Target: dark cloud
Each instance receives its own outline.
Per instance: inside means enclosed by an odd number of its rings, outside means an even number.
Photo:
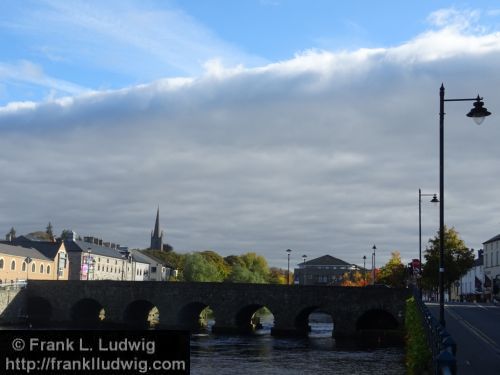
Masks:
[[[225,69],[216,64],[207,66],[207,73],[197,78],[159,81],[118,91],[99,92],[18,108],[13,104],[0,110],[0,166],[2,173],[0,228],[15,226],[20,233],[43,229],[50,219],[57,231],[67,228],[133,247],[146,247],[153,224],[156,206],[160,204],[161,222],[169,243],[179,250],[215,249],[225,255],[250,251],[262,253],[275,265],[286,266],[285,248],[293,249],[296,263],[304,253],[311,258],[328,253],[361,265],[363,255],[369,256],[372,244],[377,244],[380,263],[388,259],[390,252],[398,249],[406,260],[418,256],[418,188],[431,193],[438,191],[438,88],[444,81],[449,97],[485,95],[487,108],[495,114],[479,128],[462,115],[469,110],[469,103],[446,103],[446,223],[456,226],[469,246],[476,247],[496,233],[500,225],[496,167],[500,154],[496,139],[500,137],[497,68],[500,58],[500,40],[497,34],[475,37],[473,46],[457,31],[442,57],[440,41],[447,36],[436,32],[421,36],[408,44],[385,50],[361,50],[349,53],[308,52],[291,60],[254,69]],[[423,219],[424,242],[437,231],[437,209],[424,204]]]

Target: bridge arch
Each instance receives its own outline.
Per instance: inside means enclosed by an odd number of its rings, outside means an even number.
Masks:
[[[235,318],[235,323],[238,330],[243,333],[252,333],[264,329],[262,318],[269,312],[272,314],[273,324],[274,326],[274,314],[270,307],[262,304],[257,303],[253,303],[244,306],[237,311]]]
[[[26,310],[27,314],[27,318],[30,324],[35,325],[43,325],[48,323],[52,319],[52,315],[53,311],[51,303],[45,298],[37,296],[32,296],[27,299],[27,308]]]
[[[91,327],[100,325],[105,318],[105,310],[103,306],[97,300],[90,298],[85,298],[78,300],[71,308],[70,313],[71,323],[80,326]]]
[[[181,328],[197,331],[201,329],[206,329],[208,326],[208,320],[214,318],[213,311],[209,305],[203,302],[198,301],[194,301],[186,304],[180,309],[177,315],[177,323]]]
[[[365,330],[395,330],[399,328],[399,324],[397,319],[389,312],[385,310],[379,309],[373,309],[365,312],[357,319],[356,324],[356,331]]]
[[[153,328],[159,324],[160,312],[157,306],[151,302],[147,300],[135,300],[127,305],[124,311],[123,320],[127,326],[131,326],[137,328]]]
[[[334,317],[328,310],[321,306],[317,305],[313,305],[301,309],[295,317],[294,324],[296,331],[304,335],[312,333],[316,334],[321,333],[323,334],[327,333],[333,337],[334,323]],[[318,314],[313,318],[312,314]]]

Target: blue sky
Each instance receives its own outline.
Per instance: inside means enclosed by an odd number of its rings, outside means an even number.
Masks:
[[[254,67],[292,58],[295,54],[314,49],[333,51],[396,46],[436,26],[430,15],[437,10],[447,8],[481,15],[481,27],[490,32],[498,30],[499,17],[497,4],[492,1],[458,2],[448,1],[415,1],[410,3],[393,1],[354,1],[344,2],[323,0],[307,1],[258,0],[166,1],[108,1],[104,2],[66,1],[5,1],[0,19],[0,37],[4,46],[0,52],[0,106],[15,101],[37,101],[94,90],[117,89],[166,77],[197,76],[203,73],[206,62],[218,58],[225,67],[237,66]]]
[[[133,247],[147,247],[158,204],[167,241],[179,251],[214,249],[225,255],[253,251],[264,254],[272,265],[286,266],[285,248],[312,257],[329,254],[358,264],[376,242],[382,263],[396,249],[408,260],[415,256],[418,243],[417,188],[432,194],[438,190],[437,115],[438,88],[444,81],[449,97],[485,97],[486,107],[494,114],[480,127],[471,127],[462,115],[469,110],[469,103],[447,103],[446,164],[446,224],[455,226],[470,247],[477,248],[500,231],[497,166],[500,153],[496,140],[500,137],[499,114],[500,8],[494,1],[282,1],[278,0],[230,1],[45,1],[3,1],[0,19],[0,167],[7,178],[0,187],[0,230],[14,226],[19,234],[44,229],[50,219],[56,232],[69,229]],[[437,210],[424,207],[424,242],[437,231]]]

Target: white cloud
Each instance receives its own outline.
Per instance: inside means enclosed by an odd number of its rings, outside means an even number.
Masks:
[[[13,224],[20,233],[43,228],[50,219],[58,231],[69,226],[83,234],[95,234],[126,245],[146,246],[158,203],[168,242],[180,250],[212,248],[226,254],[255,250],[267,256],[273,264],[284,265],[286,247],[311,257],[328,253],[358,264],[376,242],[380,263],[388,259],[392,250],[400,250],[404,258],[411,259],[418,252],[418,187],[429,192],[438,191],[438,89],[443,81],[450,97],[483,95],[492,115],[481,128],[468,126],[468,103],[446,103],[446,221],[462,233],[467,244],[477,248],[481,242],[497,233],[499,203],[495,201],[498,182],[494,173],[500,152],[496,144],[500,134],[494,115],[498,112],[500,37],[497,33],[473,35],[461,28],[443,28],[422,34],[400,47],[338,52],[306,51],[289,60],[250,69],[213,60],[199,77],[164,80],[116,91],[94,92],[38,104],[12,104],[0,110],[0,148],[5,156],[0,162],[0,168],[7,179],[2,183],[0,225],[7,231]],[[437,211],[427,206],[423,211],[424,239],[433,235],[437,228]]]

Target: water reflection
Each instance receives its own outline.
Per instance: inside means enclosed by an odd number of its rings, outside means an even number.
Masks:
[[[311,330],[309,337],[300,339],[296,338],[284,338],[272,337],[270,333],[273,323],[273,316],[261,317],[262,328],[256,331],[255,335],[247,336],[210,335],[209,330],[214,322],[208,321],[208,331],[192,336],[191,344],[191,373],[200,375],[211,374],[233,375],[238,373],[247,374],[301,374],[371,374],[376,373],[392,375],[405,373],[404,362],[404,349],[400,347],[375,347],[362,349],[358,346],[339,346],[332,337],[333,323],[322,322],[310,316],[309,323]]]

